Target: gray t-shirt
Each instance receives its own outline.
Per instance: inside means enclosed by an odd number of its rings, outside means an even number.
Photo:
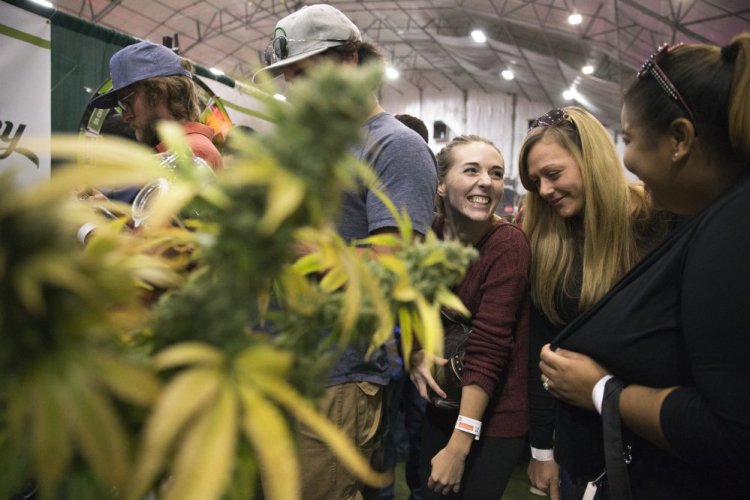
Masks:
[[[410,216],[415,231],[424,234],[430,228],[434,215],[434,200],[437,184],[437,168],[434,155],[420,136],[387,113],[381,113],[368,120],[364,127],[364,143],[352,151],[357,158],[371,165],[378,176],[386,193],[399,211],[405,208]],[[353,192],[345,193],[342,202],[341,218],[338,227],[339,232],[346,241],[364,238],[374,231],[386,227],[396,227],[396,222],[388,210],[373,193],[363,187]],[[368,344],[363,340],[362,345],[349,346],[333,368],[327,386],[364,381],[385,385],[389,383],[388,362],[383,349],[373,354],[368,362],[363,359]]]

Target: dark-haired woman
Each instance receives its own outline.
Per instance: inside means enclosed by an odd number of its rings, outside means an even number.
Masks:
[[[553,395],[582,409],[603,414],[605,433],[605,460],[608,466],[607,478],[598,485],[609,497],[675,499],[750,498],[750,390],[747,356],[750,351],[750,257],[750,223],[750,34],[739,35],[727,47],[699,44],[661,47],[647,62],[625,94],[622,118],[625,166],[645,182],[656,204],[691,218],[630,272],[597,305],[577,319],[542,354],[542,378]],[[606,454],[620,448],[630,456],[629,464],[623,467],[622,456]],[[621,418],[624,428],[617,429]]]

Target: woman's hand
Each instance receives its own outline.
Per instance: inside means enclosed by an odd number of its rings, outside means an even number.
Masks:
[[[542,348],[540,366],[542,373],[541,379],[547,390],[557,398],[570,404],[589,410],[594,410],[592,399],[592,392],[595,385],[603,376],[608,374],[606,369],[587,356],[576,352],[559,349],[552,351],[548,343]]]
[[[466,453],[452,448],[450,441],[447,446],[438,452],[431,460],[431,471],[427,484],[429,488],[437,493],[445,495],[459,491],[465,463]]]
[[[417,350],[412,352],[410,359],[410,370],[409,374],[410,378],[417,388],[421,397],[430,402],[428,388],[443,398],[448,396],[440,387],[434,379],[431,372],[426,358],[426,354],[424,350]],[[433,361],[435,364],[440,366],[449,362],[445,358],[434,356]]]
[[[548,460],[540,461],[532,458],[529,463],[527,471],[531,486],[549,495],[551,500],[560,500],[559,472],[559,465],[553,460]]]

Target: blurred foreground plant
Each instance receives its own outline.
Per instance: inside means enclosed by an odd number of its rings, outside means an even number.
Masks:
[[[358,181],[377,191],[377,179],[347,154],[372,106],[371,97],[381,76],[377,70],[343,72],[325,66],[292,90],[289,105],[269,99],[265,113],[277,124],[273,134],[240,140],[233,162],[214,179],[199,175],[185,163],[177,167],[147,224],[134,233],[122,230],[126,220],[103,222],[84,250],[74,241],[77,226],[98,216],[90,205],[67,201],[82,177],[92,185],[146,184],[163,175],[147,150],[117,142],[88,144],[68,140],[55,144],[55,151],[77,165],[59,169],[50,184],[30,193],[15,192],[7,179],[0,181],[0,367],[5,375],[0,390],[0,466],[17,456],[14,480],[0,482],[0,495],[10,496],[26,478],[37,478],[43,498],[112,498],[140,499],[150,491],[165,499],[252,498],[259,474],[265,498],[289,500],[301,496],[293,428],[298,421],[315,430],[361,480],[377,486],[386,479],[372,470],[349,441],[302,395],[315,393],[337,353],[350,342],[368,342],[373,350],[388,340],[398,319],[407,356],[415,336],[428,350],[440,353],[442,333],[438,312],[441,305],[465,310],[449,289],[460,280],[473,252],[457,245],[443,244],[430,234],[424,242],[415,242],[408,217],[399,214],[400,237],[377,236],[357,243],[392,248],[392,253],[374,253],[344,244],[332,228],[342,190],[354,188]],[[172,150],[186,155],[179,128],[165,124],[159,131]],[[314,251],[290,265],[301,242]],[[190,231],[169,224],[179,218]]]

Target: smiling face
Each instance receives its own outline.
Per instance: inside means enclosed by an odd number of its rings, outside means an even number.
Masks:
[[[574,156],[564,148],[551,136],[546,135],[530,148],[527,159],[528,169],[528,176],[540,197],[552,207],[560,217],[565,218],[573,217],[582,213],[585,202],[584,187],[580,167]]]
[[[504,189],[504,175],[505,169],[503,156],[492,146],[482,142],[471,142],[467,144],[455,146],[451,152],[451,166],[438,184],[438,194],[443,200],[447,215],[455,221],[461,220],[475,222],[492,222],[495,209],[503,197]]]
[[[644,182],[651,195],[654,205],[663,208],[678,210],[679,206],[673,206],[672,199],[675,193],[675,186],[678,181],[672,174],[672,158],[673,150],[668,139],[658,140],[629,113],[627,105],[623,105],[621,113],[622,138],[625,145],[623,160],[625,167]]]

